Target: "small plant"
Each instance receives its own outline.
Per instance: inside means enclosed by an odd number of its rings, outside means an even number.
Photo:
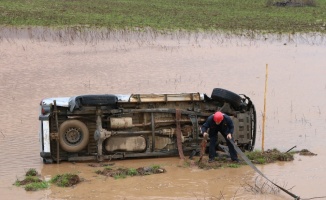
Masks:
[[[239,168],[241,166],[238,164],[230,163],[232,164],[228,164],[227,167],[232,168]]]
[[[160,165],[153,165],[151,167],[153,170],[157,170],[161,168]]]
[[[193,165],[193,163],[189,161],[185,161],[187,162],[184,162],[184,166],[187,167],[189,167]]]
[[[36,191],[41,189],[45,189],[49,187],[49,185],[46,181],[42,181],[40,182],[36,182],[28,184],[25,186],[25,190],[28,191]]]
[[[21,186],[21,181],[20,181],[17,179],[13,185],[17,186],[17,187]]]
[[[41,181],[38,177],[32,176],[28,176],[26,177],[25,178],[25,179],[21,181],[17,180],[16,181],[14,184],[14,185],[19,186],[30,184],[30,183],[41,182]]]
[[[255,150],[255,151],[250,152],[246,153],[247,157],[251,160],[254,160],[260,157],[262,157],[262,152],[260,151]]]
[[[112,170],[112,167],[110,166],[105,166],[104,169],[107,170]]]
[[[190,162],[187,160],[186,160],[182,163],[183,164],[178,166],[182,167],[187,168],[191,166],[191,162]]]
[[[227,161],[227,158],[226,157],[222,157],[218,159],[223,162]]]
[[[37,169],[31,168],[26,172],[26,176],[37,176],[38,174],[36,170]]]
[[[266,163],[266,159],[264,158],[258,158],[255,160],[257,164],[265,164]]]
[[[152,173],[156,174],[159,173],[164,173],[165,171],[166,170],[160,167],[162,166],[158,165],[153,165],[152,168]]]
[[[138,174],[137,170],[133,168],[129,168],[127,172],[127,175],[130,176],[134,176]]]
[[[24,180],[21,180],[21,181],[17,179],[13,185],[18,186],[18,187],[22,186],[24,187],[26,191],[36,191],[41,189],[45,189],[49,187],[48,183],[45,181],[40,180],[38,177],[34,176],[26,176]]]
[[[113,176],[115,180],[116,179],[123,179],[127,177],[128,176],[124,173],[119,173],[117,174],[116,174]]]
[[[104,170],[99,170],[95,171],[95,173],[103,175],[112,177],[115,179],[122,179],[127,177],[128,176],[140,176],[153,174],[162,173],[166,172],[166,170],[158,165],[153,165],[149,167],[140,167],[136,169],[134,168],[121,168],[121,167],[117,169],[107,168],[102,169]]]
[[[259,164],[271,163],[277,161],[290,161],[294,159],[292,151],[291,153],[283,153],[276,149],[271,149],[273,150],[268,150],[263,152],[259,151],[255,151],[246,153],[247,157],[254,163]]]
[[[80,182],[80,179],[78,175],[69,173],[65,173],[67,174],[57,175],[50,180],[50,182],[55,184],[60,187],[69,187],[75,185]]]

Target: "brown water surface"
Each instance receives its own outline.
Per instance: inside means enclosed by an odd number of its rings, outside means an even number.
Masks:
[[[270,35],[257,35],[235,36],[219,33],[185,33],[161,34],[151,31],[142,32],[120,31],[85,31],[67,30],[57,31],[39,28],[31,29],[1,28],[0,33],[0,188],[1,199],[167,199],[220,199],[221,195],[226,199],[293,199],[284,193],[255,195],[245,190],[243,183],[254,183],[258,175],[248,165],[235,169],[202,170],[192,166],[185,168],[178,158],[161,158],[122,160],[113,161],[117,166],[136,167],[158,164],[166,168],[167,173],[116,180],[94,174],[95,168],[90,167],[85,163],[67,163],[43,165],[39,157],[38,127],[39,102],[42,98],[88,94],[106,94],[203,92],[209,94],[216,86],[250,96],[256,106],[258,119],[256,149],[262,149],[262,117],[264,97],[265,69],[268,63],[267,111],[265,133],[265,149],[274,148],[285,151],[296,145],[298,150],[308,149],[319,155],[313,157],[295,156],[295,161],[256,166],[270,179],[287,188],[291,188],[293,193],[304,198],[326,196],[324,188],[326,184],[326,141],[325,137],[326,119],[326,56],[326,43],[323,36],[316,34],[280,36]],[[43,175],[55,175],[59,173],[77,172],[85,181],[73,188],[59,188],[52,185],[50,189],[36,192],[27,192],[12,185],[17,178],[22,178],[28,168],[35,168]]]

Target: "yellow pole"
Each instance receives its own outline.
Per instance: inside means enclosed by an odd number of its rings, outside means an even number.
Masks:
[[[264,142],[265,128],[266,112],[266,98],[267,88],[268,72],[268,64],[266,64],[266,68],[265,83],[264,99],[264,107],[263,118],[262,133],[262,152],[264,152]]]

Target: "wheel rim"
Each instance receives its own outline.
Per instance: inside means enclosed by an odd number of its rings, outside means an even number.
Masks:
[[[80,129],[79,129],[75,127],[71,127],[73,128],[69,128],[64,134],[64,141],[69,144],[71,145],[75,145],[81,142],[83,137],[83,134]]]

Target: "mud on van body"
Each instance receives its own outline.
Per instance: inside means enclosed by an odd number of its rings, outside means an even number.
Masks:
[[[100,161],[112,159],[139,157],[154,157],[179,155],[181,150],[186,155],[200,150],[200,145],[202,138],[200,127],[210,115],[217,111],[221,111],[231,116],[234,123],[234,139],[236,143],[242,150],[252,151],[255,145],[256,131],[256,115],[255,108],[250,98],[245,95],[239,95],[225,89],[214,88],[210,97],[203,93],[155,94],[144,94],[116,95],[112,94],[96,95],[85,95],[70,97],[51,98],[43,99],[40,104],[40,128],[39,132],[41,155],[44,163],[51,163],[55,161],[79,161],[96,160]],[[219,145],[225,145],[224,137],[219,136]]]

